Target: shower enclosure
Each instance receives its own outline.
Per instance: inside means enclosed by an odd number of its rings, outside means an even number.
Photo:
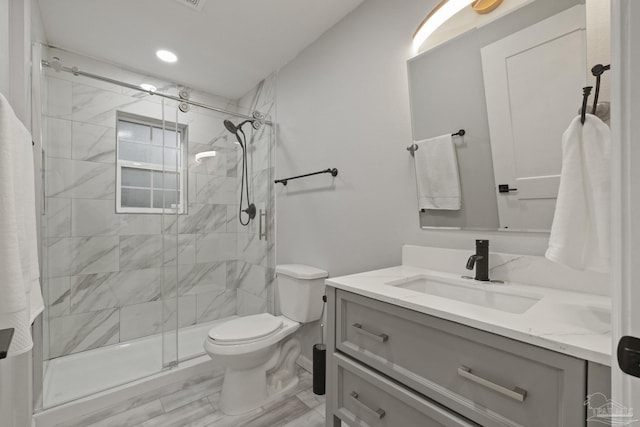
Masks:
[[[185,88],[65,51],[37,45],[45,62],[41,72],[43,127],[43,185],[41,227],[43,278],[43,292],[46,304],[43,322],[43,408],[52,407],[157,373],[204,354],[203,343],[212,324],[228,317],[274,311],[272,286],[274,277],[273,192],[273,157],[274,129],[270,122],[274,102],[269,79],[240,100],[230,100]],[[266,115],[267,123],[257,129],[246,125],[246,182],[257,214],[245,227],[239,221],[243,149],[222,123],[226,120],[237,123],[251,117],[254,110]],[[157,89],[139,89],[141,83],[151,84]],[[206,151],[206,155],[196,161],[195,155]],[[68,72],[74,66],[81,72]],[[158,96],[165,93],[176,99]]]

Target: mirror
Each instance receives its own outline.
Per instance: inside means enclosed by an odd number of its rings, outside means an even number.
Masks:
[[[414,141],[421,141],[465,129],[465,135],[453,137],[459,173],[461,199],[460,208],[456,210],[423,209],[419,212],[421,228],[476,229],[514,231],[549,231],[553,217],[561,167],[562,134],[576,114],[582,100],[582,87],[587,85],[586,32],[584,0],[512,0],[516,5],[508,10],[509,0],[504,0],[503,4],[469,29],[469,11],[465,10],[459,25],[446,23],[425,51],[408,61],[408,69],[413,135]],[[486,17],[498,12],[490,23]]]

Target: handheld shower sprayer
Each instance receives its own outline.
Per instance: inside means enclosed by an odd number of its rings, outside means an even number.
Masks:
[[[236,125],[229,120],[224,120],[224,126],[229,132],[235,135],[239,144],[242,149],[242,161],[241,186],[239,212],[238,218],[240,223],[244,226],[248,225],[251,220],[255,218],[256,214],[256,205],[250,202],[249,189],[246,144],[247,146],[246,136],[242,128],[247,123],[251,123],[252,127],[257,131],[264,123],[264,115],[254,110],[253,119],[248,119]],[[246,192],[247,205],[246,209],[243,209],[243,199]],[[245,223],[242,218],[242,213],[248,214],[248,219]]]
[[[246,122],[244,122],[239,126],[237,126],[232,122],[229,120],[224,120],[224,125],[227,130],[231,133],[235,135],[238,141],[238,142],[243,149],[244,151],[244,145],[242,140],[239,135],[240,127],[240,126]]]

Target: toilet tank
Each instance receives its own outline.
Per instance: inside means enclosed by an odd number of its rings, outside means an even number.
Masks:
[[[297,264],[277,265],[276,267],[277,285],[280,305],[280,309],[283,315],[292,320],[302,323],[307,323],[320,319],[323,305],[322,297],[324,293],[325,286],[324,281],[329,275],[326,271],[310,266]]]

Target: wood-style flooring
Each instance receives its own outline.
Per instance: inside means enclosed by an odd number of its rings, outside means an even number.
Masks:
[[[324,427],[325,396],[317,396],[312,391],[312,379],[310,373],[299,369],[299,384],[295,389],[263,407],[239,416],[227,416],[217,409],[217,404],[223,377],[209,378],[200,378],[177,384],[173,384],[135,400],[81,418],[71,423],[66,423],[64,427]]]

